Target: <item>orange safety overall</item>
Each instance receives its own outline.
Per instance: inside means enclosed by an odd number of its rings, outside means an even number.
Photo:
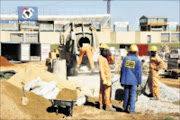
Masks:
[[[107,85],[103,84],[103,81],[109,81],[111,82],[110,68],[108,62],[106,58],[101,55],[100,54],[98,61],[99,66],[100,82],[100,86],[99,99],[99,103],[100,107],[102,107],[104,102],[104,98],[105,100],[106,108],[111,108],[112,106],[111,99],[110,101],[111,97],[111,85]]]
[[[162,67],[163,69],[164,63],[160,58],[160,57],[156,55],[155,57],[150,57],[149,74],[148,87],[149,85],[150,93],[154,96],[152,97],[159,98],[160,93],[160,89],[158,81],[159,77],[158,72]]]
[[[79,67],[82,61],[84,55],[86,54],[87,55],[90,66],[91,69],[95,68],[94,67],[94,63],[93,58],[94,50],[92,46],[88,45],[89,46],[82,47],[81,49],[77,63],[77,65],[75,66]]]

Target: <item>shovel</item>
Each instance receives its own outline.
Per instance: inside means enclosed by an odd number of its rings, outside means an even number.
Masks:
[[[22,105],[27,105],[29,100],[28,99],[25,94],[24,84],[25,85],[22,81],[21,83],[23,92],[22,103]]]

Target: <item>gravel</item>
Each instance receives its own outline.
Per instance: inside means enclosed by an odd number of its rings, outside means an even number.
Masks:
[[[179,105],[175,104],[176,101],[176,104],[179,100],[180,102],[180,93],[177,91],[180,91],[180,89],[176,88],[177,89],[169,87],[164,84],[160,82],[160,100],[151,100],[146,96],[142,94],[139,97],[138,95],[138,100],[136,103],[136,112],[147,113],[155,113],[153,114],[160,113],[180,113],[180,109]],[[83,85],[82,91],[83,95],[90,94],[87,96],[98,97],[99,95],[99,80],[100,82],[99,76],[97,73],[96,75],[82,76],[77,76],[68,78],[79,83],[82,85]],[[112,92],[111,99],[120,100],[118,101],[123,101],[124,97],[124,93],[123,88],[120,84],[119,79],[120,81],[120,75],[118,74],[112,74]],[[142,79],[142,87],[144,87],[146,83],[148,78],[147,76],[143,76]],[[146,93],[149,93],[149,89],[147,84],[146,89]]]

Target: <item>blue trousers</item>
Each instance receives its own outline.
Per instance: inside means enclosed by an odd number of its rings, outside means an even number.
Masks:
[[[132,112],[136,111],[135,110],[135,101],[136,97],[137,85],[125,85],[125,94],[123,106],[124,110],[128,110],[128,105],[130,105],[129,111]]]

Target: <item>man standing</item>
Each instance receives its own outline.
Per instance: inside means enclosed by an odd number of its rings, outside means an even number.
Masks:
[[[135,45],[131,45],[130,47],[128,56],[125,57],[122,64],[121,71],[121,75],[120,82],[123,87],[124,85],[125,90],[125,94],[123,106],[124,111],[128,112],[128,105],[130,105],[129,109],[129,113],[131,114],[135,112],[135,102],[136,96],[137,86],[140,86],[142,83],[142,69],[140,60],[137,57],[138,47]]]
[[[106,110],[113,111],[117,111],[112,107],[111,98],[111,87],[112,83],[111,78],[111,74],[109,65],[108,60],[109,56],[111,56],[110,51],[109,53],[108,46],[105,44],[103,43],[99,46],[100,50],[100,55],[98,59],[99,69],[100,81],[100,85],[99,102],[99,109],[103,109],[103,101],[105,101],[106,106]]]
[[[150,95],[148,96],[152,97],[151,100],[158,100],[159,98],[160,93],[160,89],[158,81],[159,78],[158,73],[158,72],[162,67],[163,69],[164,63],[156,53],[157,53],[157,48],[156,46],[152,46],[150,49],[150,55],[151,53],[150,58],[149,73],[149,77],[148,84],[150,91]]]

